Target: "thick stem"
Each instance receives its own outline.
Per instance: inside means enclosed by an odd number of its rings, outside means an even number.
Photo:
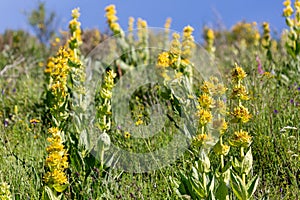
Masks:
[[[205,195],[207,195],[206,186],[207,185],[206,174],[205,172],[202,173],[203,179],[203,186],[205,189]]]
[[[220,155],[221,161],[221,170],[223,170],[224,166],[224,155]],[[221,135],[219,139],[221,147],[223,144],[223,143],[222,139],[223,141],[222,136]]]
[[[244,158],[244,147],[242,147],[240,148],[241,160],[245,159]],[[242,176],[242,180],[245,185],[246,185],[246,175],[243,171]]]
[[[240,150],[240,154],[242,160],[244,157],[244,147],[241,147]]]

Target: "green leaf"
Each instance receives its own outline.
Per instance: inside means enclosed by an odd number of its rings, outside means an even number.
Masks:
[[[217,189],[216,194],[216,199],[221,200],[229,199],[228,193],[228,189],[225,182],[221,181]]]
[[[233,167],[236,171],[240,171],[241,167],[241,164],[239,160],[235,157],[234,158],[232,161],[232,165]]]
[[[251,147],[250,148],[246,154],[242,161],[241,168],[242,168],[241,171],[243,173],[248,174],[252,168],[253,162],[253,158],[252,154]]]
[[[202,172],[208,173],[210,170],[210,162],[209,158],[203,149],[200,154],[198,163],[199,165],[199,171]]]
[[[247,192],[246,187],[241,178],[240,177],[235,175],[233,171],[231,171],[230,176],[230,184],[233,191],[236,197],[240,200],[247,200]]]
[[[222,175],[221,173],[222,181],[228,186],[229,186],[230,178],[230,174],[231,166],[229,161],[222,170]]]
[[[213,176],[212,175],[211,179],[208,189],[208,194],[209,192],[210,199],[215,199],[215,194],[214,196],[215,191],[214,193],[215,189],[215,177]]]
[[[191,195],[193,199],[199,199],[207,197],[207,193],[206,186],[203,185],[200,181],[193,179],[190,178],[190,183],[192,187],[192,190],[190,194]]]
[[[253,177],[251,181],[247,183],[247,193],[248,193],[247,197],[250,198],[251,198],[251,197],[254,193],[257,187],[259,181],[259,177],[256,175],[257,176]]]
[[[45,186],[42,194],[42,200],[60,200],[62,198],[62,194],[58,196],[56,196],[56,195],[49,187]]]
[[[185,174],[181,171],[180,170],[181,182],[178,189],[179,190],[181,194],[190,194],[191,190],[192,192],[192,187],[188,179]]]
[[[70,185],[66,184],[62,185],[58,184],[54,184],[53,187],[57,192],[62,192]]]

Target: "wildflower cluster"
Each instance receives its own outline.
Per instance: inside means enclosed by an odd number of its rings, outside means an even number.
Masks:
[[[261,43],[263,48],[268,49],[270,48],[271,42],[270,27],[269,23],[265,22],[264,22],[262,26],[263,28],[263,35],[261,39]]]
[[[233,26],[232,31],[233,35],[233,39],[247,46],[250,46],[254,44],[256,46],[258,46],[259,45],[260,35],[259,31],[257,27],[257,23],[255,22],[250,23],[244,22],[240,22]]]
[[[230,114],[232,118],[231,122],[237,124],[236,130],[231,137],[229,142],[231,146],[240,148],[240,154],[241,162],[239,165],[243,166],[243,170],[239,172],[242,176],[241,180],[246,185],[246,176],[249,172],[253,165],[245,166],[245,162],[252,162],[251,157],[244,155],[244,149],[250,146],[252,142],[252,137],[247,131],[243,130],[243,124],[248,122],[252,117],[249,111],[246,107],[242,105],[242,101],[248,100],[249,99],[247,90],[243,84],[243,80],[245,79],[247,75],[243,69],[243,68],[235,64],[234,68],[232,69],[231,76],[232,83],[233,85],[230,98],[234,107]],[[247,155],[251,154],[251,148],[247,153]],[[233,167],[239,167],[238,166]]]
[[[219,82],[218,78],[214,76],[211,76],[208,81],[204,81],[200,89],[204,92],[203,93],[198,100],[200,104],[200,105],[204,103],[207,95],[210,94],[212,99],[212,103],[210,103],[211,111],[211,112],[214,117],[212,123],[213,130],[218,132],[219,136],[219,142],[214,146],[213,150],[219,155],[221,155],[221,159],[222,167],[224,167],[224,165],[223,156],[228,154],[230,147],[223,142],[223,135],[224,135],[226,131],[228,126],[226,120],[225,121],[226,108],[225,101],[224,103],[223,97],[225,94],[227,90],[223,83]],[[206,102],[208,102],[207,99]]]
[[[148,33],[148,28],[147,21],[140,18],[138,18],[137,23],[137,29],[138,27],[137,33],[139,42],[139,46],[141,49],[142,50],[137,50],[139,55],[139,56],[144,63],[142,64],[147,64],[148,61],[150,56],[149,53],[149,51],[147,47],[149,46],[148,43],[149,34]]]
[[[129,17],[128,22],[128,39],[130,43],[133,43],[134,39],[133,33],[134,23],[135,19],[133,17]]]
[[[215,34],[213,30],[214,29],[209,28],[205,28],[207,29],[204,29],[204,38],[206,43],[205,47],[208,52],[213,55],[215,51],[216,50],[214,46]]]
[[[107,19],[107,22],[110,28],[113,32],[115,34],[120,34],[120,33],[122,34],[123,32],[118,22],[116,21],[118,21],[118,17],[116,15],[117,12],[115,8],[115,5],[112,4],[112,5],[107,6],[105,9],[106,14],[105,15]]]
[[[64,135],[59,129],[55,127],[56,128],[49,128],[48,133],[50,133],[52,137],[47,138],[47,139],[50,144],[46,149],[48,156],[46,159],[46,166],[48,170],[48,171],[44,176],[44,182],[49,186],[55,188],[53,189],[59,188],[56,186],[61,186],[67,184],[68,182],[67,177],[65,173],[65,171],[68,167],[68,161],[67,152],[64,148],[62,137]],[[59,189],[57,192],[61,192]]]
[[[67,127],[65,124],[71,115],[70,114],[71,107],[74,110],[81,106],[80,100],[82,100],[85,92],[83,84],[85,77],[85,70],[79,58],[80,55],[79,48],[82,42],[81,35],[80,23],[78,19],[80,15],[79,9],[74,9],[72,12],[72,19],[69,23],[69,28],[71,36],[67,42],[63,47],[60,47],[56,55],[49,58],[45,73],[49,76],[48,95],[47,101],[53,121],[53,126],[47,130],[52,135],[47,139],[50,144],[46,149],[48,156],[46,162],[47,171],[43,178],[46,185],[57,192],[61,192],[65,189],[68,182],[65,171],[68,167],[68,155],[64,145],[64,132],[66,132]]]
[[[0,185],[0,199],[3,200],[12,200],[12,198],[10,190],[10,186],[5,182],[1,182]]]
[[[201,131],[200,135],[204,134],[203,130],[205,130],[205,125],[207,131],[207,124],[212,122],[213,129],[219,132],[221,140],[221,144],[222,152],[227,154],[229,150],[228,146],[223,144],[222,139],[222,135],[226,132],[227,128],[227,123],[223,117],[226,113],[226,107],[225,103],[222,98],[225,93],[227,89],[222,83],[220,83],[217,77],[212,76],[208,81],[203,81],[202,86],[200,87],[202,92],[199,97],[198,100],[199,105],[197,109],[198,109],[197,115],[199,116],[199,120]],[[197,135],[196,138],[200,138]],[[219,150],[218,153],[222,153]]]
[[[97,106],[97,110],[98,126],[101,131],[105,131],[106,132],[110,130],[111,128],[111,106],[112,90],[114,86],[114,78],[116,77],[116,73],[115,73],[111,70],[106,73],[104,78],[104,82],[101,88],[100,95],[99,93],[100,98],[99,101],[99,105]]]
[[[182,57],[185,59],[189,59],[192,55],[192,51],[195,47],[194,38],[192,34],[194,30],[193,27],[189,26],[185,26],[187,27],[184,27],[183,32],[182,49]]]
[[[157,62],[157,66],[162,69],[162,75],[166,80],[170,80],[171,79],[167,72],[168,72],[168,67],[171,67],[175,72],[175,78],[180,78],[182,74],[183,75],[187,75],[185,76],[190,77],[192,76],[192,64],[189,59],[192,55],[192,52],[195,47],[194,39],[192,35],[194,29],[190,26],[186,26],[183,30],[183,38],[181,43],[180,40],[180,35],[177,33],[173,33],[172,38],[173,36],[172,42],[171,40],[169,51],[162,52],[158,56]]]
[[[166,48],[168,44],[169,40],[169,34],[172,20],[171,18],[167,18],[164,25],[164,41],[163,48]]]
[[[300,2],[299,0],[295,0],[294,5],[294,9],[293,9],[291,0],[285,0],[283,4],[285,7],[283,11],[283,16],[285,17],[286,21],[286,23],[289,27],[288,36],[288,40],[286,43],[286,45],[288,49],[288,53],[294,57],[300,53],[299,46],[300,48]]]

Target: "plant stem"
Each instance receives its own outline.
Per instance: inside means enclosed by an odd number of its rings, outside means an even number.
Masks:
[[[207,195],[206,184],[207,184],[206,181],[207,183],[206,178],[206,173],[204,172],[202,173],[203,179],[203,186],[205,189],[205,196]]]
[[[221,154],[220,156],[221,160],[221,170],[223,170],[224,166],[224,155]],[[220,142],[221,147],[223,145],[222,136],[220,136],[219,140]]]
[[[241,160],[245,159],[244,158],[244,147],[241,147],[240,150],[241,156]],[[245,185],[246,185],[246,175],[243,171],[242,173],[242,180]]]

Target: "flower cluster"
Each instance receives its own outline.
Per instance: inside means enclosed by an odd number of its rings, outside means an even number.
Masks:
[[[271,40],[270,29],[269,23],[265,22],[264,22],[262,26],[263,28],[263,35],[261,39],[261,43],[263,48],[269,49],[271,44]]]
[[[193,34],[192,36],[194,30],[193,27],[189,26],[185,26],[187,27],[184,27],[183,32],[182,49],[182,57],[185,59],[189,59],[191,57],[192,53],[192,51],[195,47],[194,39]]]
[[[251,118],[252,117],[250,113],[246,107],[242,105],[242,101],[248,100],[249,99],[247,90],[246,89],[244,85],[242,85],[243,81],[243,80],[247,75],[243,68],[235,64],[235,66],[232,70],[231,77],[233,85],[231,93],[231,96],[230,96],[232,100],[236,100],[237,105],[234,107],[232,112],[230,112],[232,119],[231,121],[234,123],[238,123],[239,125],[239,130],[234,132],[234,133],[231,139],[230,144],[233,146],[244,147],[248,147],[251,143],[251,137],[248,133],[248,132],[242,130],[242,127],[241,127],[243,123],[247,123]]]
[[[59,109],[63,106],[67,99],[68,94],[67,83],[68,75],[69,77],[70,68],[68,64],[70,56],[69,52],[65,47],[61,47],[58,51],[54,57],[49,58],[47,66],[45,70],[45,73],[49,75],[49,79],[48,92],[49,90],[51,96],[50,109],[52,115],[55,115]]]
[[[226,155],[229,151],[229,146],[223,143],[222,137],[226,131],[228,127],[225,117],[226,111],[226,106],[222,96],[226,93],[227,89],[219,80],[216,76],[210,76],[209,80],[203,81],[203,82],[200,88],[201,89],[201,93],[198,98],[198,102],[199,104],[197,114],[199,117],[200,133],[193,139],[199,142],[199,137],[202,138],[209,139],[212,131],[219,133],[219,142],[215,145],[214,150],[217,154],[222,155]],[[208,124],[212,122],[212,129],[208,130]],[[203,137],[203,134],[209,134],[205,137]]]
[[[97,107],[98,123],[98,125],[101,131],[109,131],[111,127],[111,117],[110,119],[111,113],[111,106],[112,90],[114,86],[114,78],[116,77],[116,73],[115,73],[111,70],[106,73],[104,78],[104,82],[101,88],[100,95],[100,103]]]
[[[117,12],[115,8],[115,5],[112,4],[108,6],[105,9],[106,15],[105,15],[107,19],[107,22],[111,30],[112,30],[114,34],[117,34],[121,33],[121,28],[118,22],[116,21],[118,21],[118,17],[116,15]]]
[[[66,177],[65,171],[68,167],[68,161],[67,152],[64,148],[63,142],[62,139],[63,134],[59,129],[55,127],[55,128],[51,127],[53,128],[49,128],[48,133],[50,133],[52,137],[47,138],[47,140],[50,144],[46,149],[48,156],[46,159],[46,166],[48,170],[48,171],[44,176],[44,181],[48,186],[60,186],[68,183],[67,176]]]
[[[206,43],[205,46],[206,50],[210,53],[213,54],[215,51],[216,50],[214,46],[215,35],[213,29],[209,28],[205,28],[204,31],[204,38]]]
[[[80,23],[78,19],[80,15],[79,9],[74,9],[72,12],[72,19],[69,23],[70,37],[67,42],[63,47],[60,47],[57,53],[54,57],[50,57],[45,71],[49,76],[49,80],[48,93],[50,93],[50,98],[48,98],[50,111],[53,121],[53,126],[47,130],[52,135],[47,139],[50,144],[46,149],[48,155],[45,163],[47,170],[43,178],[46,185],[58,192],[62,192],[65,188],[68,182],[67,176],[65,172],[68,167],[68,155],[64,145],[64,133],[66,130],[64,125],[71,115],[70,114],[70,106],[74,110],[79,106],[81,106],[79,100],[83,99],[84,92],[85,92],[83,84],[85,77],[85,70],[80,58],[79,46],[82,44]]]
[[[0,199],[3,200],[12,200],[12,198],[10,190],[10,186],[5,182],[1,182],[0,185]]]
[[[186,26],[183,30],[183,35],[182,42],[180,42],[180,35],[177,33],[173,33],[172,38],[173,36],[172,42],[171,40],[169,51],[167,51],[163,52],[158,55],[157,64],[158,67],[162,68],[162,75],[166,80],[170,80],[171,79],[167,73],[167,69],[165,68],[171,67],[175,72],[175,78],[179,78],[183,75],[185,75],[189,77],[191,77],[192,71],[192,64],[189,59],[192,55],[192,52],[195,47],[194,39],[192,35],[194,29],[190,26]]]
[[[232,30],[233,38],[234,40],[240,42],[242,45],[243,43],[247,46],[250,46],[254,44],[255,46],[259,45],[260,35],[259,31],[257,27],[257,23],[255,22],[250,23],[244,22],[238,22],[237,24],[233,26]]]
[[[286,23],[289,27],[288,36],[288,40],[286,43],[287,48],[289,49],[288,52],[290,54],[294,57],[297,55],[295,54],[299,54],[299,51],[297,50],[300,45],[300,2],[299,0],[295,0],[294,5],[294,10],[292,6],[291,0],[287,0],[282,4],[284,5],[283,14],[286,20]]]
[[[74,50],[74,49],[78,48],[81,43],[82,43],[81,34],[81,28],[80,30],[81,23],[78,21],[79,15],[80,17],[79,8],[72,10],[72,19],[69,23],[69,28],[71,35],[71,37],[68,42],[70,49]]]

